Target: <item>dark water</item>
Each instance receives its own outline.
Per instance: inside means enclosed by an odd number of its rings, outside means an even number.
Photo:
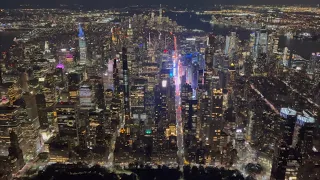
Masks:
[[[13,39],[18,36],[18,35],[22,33],[21,32],[15,31],[7,31],[3,32],[0,32],[0,52],[2,52],[7,51],[14,42]]]
[[[169,18],[175,21],[180,25],[184,26],[188,29],[198,29],[208,33],[212,33],[216,35],[222,35],[224,36],[230,34],[230,32],[237,32],[237,35],[238,33],[240,39],[244,40],[249,38],[250,36],[250,30],[246,30],[246,29],[228,26],[218,25],[214,25],[214,26],[209,23],[203,22],[200,19],[202,18],[208,20],[210,20],[211,16],[205,15],[197,15],[193,13],[175,13],[169,12],[165,14],[165,16],[169,16]]]
[[[200,17],[205,19],[210,20],[211,16],[203,15],[197,15],[193,13],[178,13],[168,12],[164,14],[170,18],[175,21],[179,24],[189,29],[197,29],[202,30],[208,33],[210,32],[217,35],[222,35],[224,36],[228,34],[232,31],[237,32],[241,40],[247,40],[250,36],[253,31],[240,28],[237,28],[229,26],[220,26],[216,25],[212,26],[211,24],[200,21]],[[309,59],[312,52],[320,52],[320,42],[300,40],[294,39],[288,40],[282,35],[279,39],[279,48],[282,49],[285,47],[292,49],[297,54],[301,55],[304,59]]]
[[[282,48],[287,47],[292,50],[295,51],[293,52],[302,56],[302,57],[306,59],[310,59],[311,53],[316,52],[320,52],[320,42],[304,40],[291,39],[287,39],[287,38],[283,36],[279,38],[279,47]]]

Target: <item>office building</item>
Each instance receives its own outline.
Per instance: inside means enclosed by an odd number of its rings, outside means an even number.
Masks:
[[[59,133],[60,140],[64,141],[71,143],[69,144],[74,146],[78,145],[79,140],[78,135],[78,129],[77,114],[75,104],[70,102],[61,102],[57,104],[56,105],[57,120]]]

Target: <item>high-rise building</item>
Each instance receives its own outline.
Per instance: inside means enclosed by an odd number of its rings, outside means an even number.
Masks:
[[[44,49],[44,53],[50,53],[49,42],[47,41],[45,41]]]
[[[81,24],[79,24],[79,32],[78,36],[79,40],[79,45],[80,57],[79,64],[82,65],[87,65],[88,61],[87,60],[87,48],[86,44],[85,35],[83,30],[81,26]]]
[[[309,69],[311,73],[313,78],[316,82],[314,83],[318,84],[320,81],[320,52],[316,52],[318,53],[312,53],[309,63]]]
[[[200,110],[199,115],[201,127],[201,133],[200,137],[204,142],[207,146],[208,145],[211,143],[210,135],[212,118],[211,109],[212,111],[211,105],[212,105],[211,101],[209,97],[205,95],[202,95],[200,98]]]
[[[127,48],[123,47],[122,50],[122,58],[121,58],[123,65],[123,78],[124,86],[123,90],[124,100],[124,114],[126,123],[130,123],[130,100],[129,77],[128,61],[127,58]]]
[[[13,130],[18,137],[20,146],[24,143],[23,134],[21,127],[21,124],[25,117],[23,114],[23,109],[16,106],[0,106],[0,118],[1,122],[0,127],[0,145],[1,143],[0,149],[0,153],[3,157],[8,155],[8,150],[10,143],[10,132]]]
[[[213,120],[221,121],[222,120],[223,108],[222,110],[223,106],[223,94],[222,89],[213,89],[212,95],[213,93],[212,102],[212,116]]]
[[[286,67],[288,67],[289,63],[288,60],[289,56],[289,52],[287,51],[289,51],[288,47],[285,47],[283,51],[283,58],[282,56],[283,65]]]
[[[134,79],[133,86],[131,86],[131,91],[130,89],[131,97],[131,114],[133,118],[133,119],[138,120],[136,119],[141,119],[142,116],[145,115],[145,99],[146,87],[146,83],[147,83],[145,79]]]
[[[131,40],[133,36],[133,32],[131,22],[131,18],[129,18],[129,24],[127,32],[127,36],[129,40]]]
[[[104,94],[104,87],[102,83],[96,83],[94,87],[95,91],[95,98],[94,102],[95,101],[98,108],[101,109],[106,109],[106,106]]]
[[[103,128],[104,118],[104,114],[102,110],[101,109],[97,109],[97,110],[89,112],[89,120],[88,125],[89,123],[88,130],[88,147],[93,148],[98,143],[96,142],[97,136],[97,128],[98,126],[102,126]]]
[[[224,54],[229,57],[229,58],[233,60],[234,54],[235,52],[236,54],[237,46],[237,39],[236,32],[231,32],[231,35],[230,36],[226,36],[226,38],[225,49]]]
[[[113,62],[113,80],[114,86],[113,84],[114,90],[114,92],[118,94],[119,92],[120,94],[120,86],[119,71],[117,65],[117,59],[114,59]]]
[[[86,83],[84,83],[80,86],[79,93],[80,106],[81,108],[90,109],[93,107],[94,107],[93,98],[93,93],[92,86],[88,83],[84,82]]]
[[[23,157],[23,151],[21,150],[19,142],[20,140],[17,135],[14,131],[10,131],[9,136],[10,134],[10,145],[8,149],[9,155],[8,153],[9,160],[10,158],[12,164],[11,171],[14,173],[21,169],[24,165],[25,163]]]
[[[198,122],[199,118],[198,117],[198,101],[196,100],[188,99],[185,106],[185,110],[183,112],[184,120],[184,134],[183,132],[184,138],[184,146],[186,150],[187,157],[187,161],[190,162],[194,162],[194,164],[197,160],[197,155],[199,142],[198,137],[197,139],[199,133],[198,131],[200,130],[198,126],[201,124],[199,123]]]
[[[283,139],[284,143],[288,146],[292,146],[293,139],[293,135],[296,121],[297,113],[298,112],[290,108],[281,108],[280,112],[280,116],[281,116],[283,121],[282,125],[283,133]]]
[[[77,114],[75,104],[70,102],[61,102],[57,104],[56,105],[57,120],[59,132],[59,136],[61,140],[68,142],[74,145],[77,145],[79,140],[78,135],[78,131]]]
[[[185,85],[182,85],[181,90],[181,105],[182,111],[185,111],[185,106],[186,108],[187,102],[188,100],[192,99],[192,93],[193,91],[191,85],[187,84],[183,84]]]
[[[209,95],[211,94],[210,90],[212,87],[212,83],[213,67],[213,47],[207,47],[205,54],[205,59],[206,65],[204,73],[204,89],[207,90]]]
[[[30,93],[28,93],[23,95],[26,104],[25,113],[25,120],[24,118],[22,122],[21,120],[21,130],[24,132],[22,137],[25,139],[25,144],[22,148],[24,155],[25,159],[30,159],[35,157],[41,146],[40,141],[39,130],[40,126],[39,122],[38,113],[35,95]]]
[[[47,129],[49,126],[47,114],[47,110],[46,105],[45,95],[43,94],[37,94],[36,97],[36,102],[39,119],[40,127],[42,129]]]
[[[300,167],[301,159],[300,155],[295,149],[291,148],[284,144],[282,144],[275,150],[276,154],[275,152],[272,168],[271,175],[271,180],[286,180],[297,179],[299,167]]]
[[[162,7],[160,3],[159,13],[158,22],[160,24],[162,24],[162,15],[163,11],[162,13]]]
[[[254,41],[253,52],[252,52],[254,60],[256,60],[258,58],[259,54],[264,53],[266,54],[268,49],[268,33],[266,29],[261,29],[255,32]]]
[[[306,111],[303,111],[302,114],[297,115],[297,117],[294,129],[292,146],[299,150],[299,151],[303,157],[303,160],[306,161],[313,151],[313,141],[315,125],[315,119],[312,114]]]

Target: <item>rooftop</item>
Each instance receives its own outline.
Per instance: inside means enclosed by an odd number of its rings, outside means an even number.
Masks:
[[[294,110],[290,108],[281,108],[280,113],[283,114],[287,115],[288,116],[296,116],[297,114],[298,113]]]

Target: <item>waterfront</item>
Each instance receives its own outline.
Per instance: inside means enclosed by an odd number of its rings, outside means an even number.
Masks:
[[[248,40],[249,37],[253,30],[249,30],[237,27],[218,25],[212,25],[209,23],[200,21],[201,18],[206,19],[210,19],[210,16],[206,15],[197,15],[194,13],[180,13],[166,12],[164,15],[175,21],[180,25],[184,26],[188,29],[198,29],[203,31],[206,33],[212,33],[218,35],[226,36],[233,31],[237,32],[241,40]],[[316,52],[320,52],[320,42],[302,40],[292,39],[288,39],[282,35],[279,39],[279,48],[282,49],[287,46],[289,49],[293,49],[295,53],[300,55],[304,58],[309,60],[311,53]],[[6,31],[4,32],[0,32],[0,52],[6,51],[14,43],[13,41],[14,37],[17,37],[22,31]]]
[[[212,25],[209,23],[200,21],[200,18],[209,19],[211,18],[206,15],[197,15],[194,13],[179,13],[167,12],[165,15],[169,16],[169,18],[175,21],[180,25],[184,26],[188,29],[198,29],[203,31],[207,33],[211,33],[224,36],[228,34],[233,31],[237,32],[241,40],[248,40],[253,30],[249,30],[237,27],[218,25]],[[294,50],[294,53],[301,55],[304,59],[310,59],[311,53],[316,52],[320,52],[320,42],[304,40],[292,39],[288,39],[284,36],[279,37],[279,48],[280,50],[286,47]]]

